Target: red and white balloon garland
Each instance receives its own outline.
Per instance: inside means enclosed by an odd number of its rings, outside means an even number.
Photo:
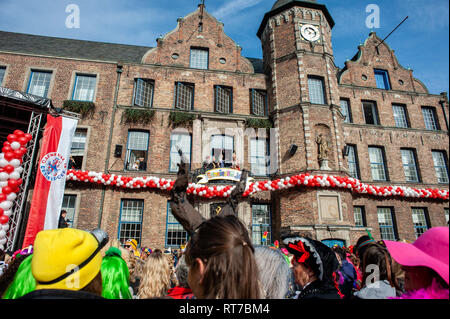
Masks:
[[[26,144],[32,139],[32,135],[16,129],[13,133],[8,135],[7,140],[3,144],[2,151],[0,154],[0,249],[3,250],[7,240],[6,236],[9,229],[9,219],[12,214],[12,210],[11,209],[19,191],[19,187],[23,182],[20,177],[23,171],[22,165],[23,157],[27,151]]]
[[[365,184],[358,180],[350,177],[332,176],[326,175],[313,175],[306,173],[280,179],[254,182],[248,183],[243,196],[248,196],[255,193],[263,191],[273,191],[291,188],[297,186],[339,188],[345,188],[359,194],[367,194],[375,196],[384,197],[399,196],[413,198],[430,198],[444,200],[449,200],[449,191],[429,188],[425,189],[420,189],[401,186],[378,186]],[[72,181],[80,181],[88,183],[94,183],[106,185],[111,185],[129,189],[150,188],[156,188],[162,190],[171,190],[175,180],[155,177],[127,177],[119,175],[98,173],[92,171],[68,170],[66,179]],[[205,198],[228,197],[235,186],[233,185],[208,186],[194,183],[188,185],[187,193]]]

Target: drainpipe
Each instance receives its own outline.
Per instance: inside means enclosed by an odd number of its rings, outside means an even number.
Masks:
[[[444,92],[440,94],[444,98],[438,102],[440,103],[443,112],[446,125],[447,131],[449,131],[449,125],[445,108],[445,104],[448,103],[447,96],[448,95]]]
[[[107,151],[105,163],[105,167],[104,171],[105,173],[109,172],[109,160],[111,149],[111,144],[114,127],[115,116],[117,108],[117,101],[120,82],[121,75],[123,67],[121,64],[117,64],[117,78],[114,98],[114,102],[111,117],[109,136],[107,146]],[[106,185],[103,185],[102,190],[98,219],[98,223],[97,227],[99,228],[101,227],[101,223],[103,211],[104,201],[106,189]]]

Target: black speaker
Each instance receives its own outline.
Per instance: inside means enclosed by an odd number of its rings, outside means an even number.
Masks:
[[[295,154],[298,148],[298,146],[294,144],[292,144],[289,149],[289,155],[292,156]]]
[[[116,145],[115,147],[114,156],[117,157],[121,157],[122,153],[122,145]]]
[[[347,144],[345,147],[344,145],[343,153],[344,157],[348,156],[349,154],[349,150],[350,148]]]

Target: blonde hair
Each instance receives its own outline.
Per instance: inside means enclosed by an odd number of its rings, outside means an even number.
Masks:
[[[169,265],[167,257],[161,253],[152,253],[146,260],[142,270],[142,275],[139,287],[138,296],[141,299],[158,297],[162,297],[166,295],[167,291],[170,287],[171,280],[171,274]]]

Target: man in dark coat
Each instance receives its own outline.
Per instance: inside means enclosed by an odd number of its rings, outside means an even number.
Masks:
[[[67,228],[69,226],[65,218],[66,218],[67,213],[66,210],[62,210],[60,216],[58,226],[58,228]]]

